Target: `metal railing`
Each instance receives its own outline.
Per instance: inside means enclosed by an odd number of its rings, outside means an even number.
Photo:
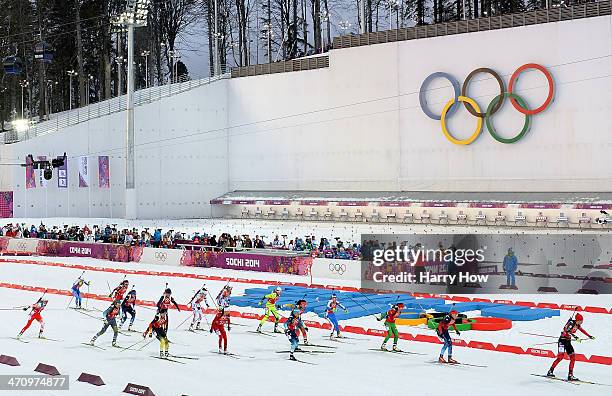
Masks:
[[[0,141],[6,144],[15,143],[62,130],[64,128],[86,122],[101,117],[120,112],[125,111],[126,107],[126,95],[122,95],[114,98],[102,101],[78,108],[58,113],[51,114],[49,120],[43,121],[29,126],[29,128],[23,131],[10,130],[4,133]],[[181,81],[175,83],[155,86],[135,91],[134,96],[134,107],[145,105],[173,95],[179,94],[224,78],[229,78],[229,73],[218,76],[199,79],[192,79]]]
[[[520,13],[449,22],[391,30],[335,37],[333,41],[333,49],[338,49],[401,41],[435,37],[458,34],[510,28],[538,24],[602,16],[611,15],[611,0],[606,0],[598,2],[546,9]]]
[[[271,74],[297,71],[310,70],[329,67],[329,56],[325,55],[291,60],[271,63],[232,68],[231,73],[232,78]]]

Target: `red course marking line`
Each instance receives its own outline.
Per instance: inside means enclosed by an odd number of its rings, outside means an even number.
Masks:
[[[16,260],[0,258],[0,262],[22,264],[26,264],[59,267],[93,271],[98,272],[109,272],[113,273],[186,278],[217,281],[264,285],[282,285],[293,286],[298,285],[302,287],[303,283],[283,282],[253,279],[237,278],[175,272],[164,272],[90,266],[86,265],[32,260]],[[612,308],[608,308],[587,306],[583,307],[575,305],[548,303],[538,303],[522,301],[513,302],[509,300],[494,300],[495,303],[532,307],[548,308],[575,311],[584,311],[592,313],[612,314]],[[475,298],[471,300],[467,297],[455,296],[438,295],[426,293],[411,293],[414,297],[433,298],[443,298],[444,300],[465,302],[470,301],[483,301],[483,299]],[[347,291],[378,292],[374,290],[365,290],[353,287],[328,285],[317,285],[313,284],[308,287],[313,288]]]
[[[529,348],[525,350],[521,347],[502,344],[496,346],[490,342],[472,341],[467,343],[463,340],[454,340],[453,345],[460,347],[465,347],[503,353],[507,353],[520,354],[539,357],[554,358],[556,357],[552,351],[548,350]],[[0,287],[19,290],[23,290],[37,292],[45,292],[49,294],[63,295],[67,297],[72,295],[70,291],[33,286],[13,284],[9,283],[0,283]],[[386,335],[386,331],[379,329],[367,329],[355,326],[341,326],[341,330],[345,332],[369,336],[381,337]],[[412,341],[440,344],[440,340],[436,336],[420,334],[413,335],[409,333],[399,333],[400,338]],[[583,355],[578,356],[580,362],[607,365],[612,365],[612,357],[593,355],[589,358]],[[234,311],[230,312],[230,316],[259,321],[262,316],[249,312]],[[83,293],[83,298],[90,298],[95,300],[110,301],[109,296],[87,293]],[[312,321],[306,321],[307,326],[330,330],[329,324]],[[144,300],[137,300],[136,304],[142,306],[155,306],[155,302]],[[205,310],[205,313],[210,314],[215,313],[215,309],[210,308]],[[181,310],[189,310],[188,306],[179,304]],[[284,317],[281,322],[285,321]]]

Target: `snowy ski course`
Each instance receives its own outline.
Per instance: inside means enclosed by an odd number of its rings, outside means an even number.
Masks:
[[[187,332],[190,319],[177,330],[176,326],[190,316],[190,312],[170,311],[170,351],[172,355],[194,357],[199,359],[173,358],[185,364],[152,358],[158,354],[159,343],[155,340],[142,351],[111,348],[112,330],[101,336],[96,343],[106,350],[83,346],[102,326],[101,320],[67,308],[70,297],[47,294],[49,305],[43,312],[46,336],[60,341],[36,340],[38,326],[36,321],[24,336],[25,343],[13,339],[28,318],[23,311],[2,311],[3,326],[0,335],[0,353],[18,357],[21,367],[0,366],[0,374],[31,374],[38,362],[55,365],[62,374],[71,375],[71,391],[39,392],[35,394],[62,395],[120,394],[128,382],[149,386],[156,395],[197,395],[207,393],[224,395],[238,392],[255,395],[270,391],[271,386],[289,390],[298,395],[309,395],[314,392],[331,391],[339,395],[360,395],[409,391],[426,395],[442,392],[470,391],[479,394],[494,392],[499,395],[548,393],[589,395],[607,389],[598,385],[582,384],[578,385],[529,375],[546,373],[552,359],[455,347],[453,356],[460,362],[487,367],[441,365],[433,362],[438,356],[440,345],[399,340],[400,350],[426,355],[385,353],[370,350],[379,348],[382,338],[346,333],[352,338],[333,343],[327,339],[328,331],[311,328],[309,332],[310,342],[337,348],[310,347],[305,349],[334,353],[296,353],[297,358],[315,365],[287,361],[287,354],[276,352],[289,350],[289,343],[284,335],[260,335],[252,333],[258,321],[232,318],[234,325],[229,333],[229,351],[240,356],[217,355],[217,336],[208,332]],[[1,282],[62,289],[68,289],[82,271],[76,269],[12,263],[0,263]],[[561,317],[531,322],[515,322],[513,329],[502,332],[463,332],[460,339],[527,346],[556,340],[521,334],[527,332],[556,336],[570,312],[562,311]],[[225,282],[207,282],[186,278],[166,278],[157,276],[129,275],[130,284],[134,284],[140,299],[157,301],[168,281],[176,301],[184,305],[194,293],[204,282],[214,296]],[[177,271],[282,281],[300,281],[299,277],[280,275],[119,263],[78,258],[53,258],[59,262],[75,262],[111,268],[126,268],[156,271]],[[598,339],[575,345],[578,353],[612,356],[612,347],[606,340],[610,340],[612,319],[609,314],[586,314],[584,326]],[[537,297],[547,301],[610,307],[609,296],[548,296],[522,296],[524,300],[537,301]],[[587,381],[610,383],[610,366],[577,362],[574,374]],[[139,333],[119,334],[119,346],[128,346],[142,340],[141,333],[156,312],[145,307],[137,307],[137,317],[134,327]],[[84,278],[92,281],[90,292],[98,294],[108,294],[107,280],[112,288],[124,278],[122,274],[88,271]],[[41,293],[0,288],[3,305],[16,306],[34,303]],[[100,388],[75,381],[81,371],[100,375],[107,385]],[[382,329],[382,325],[371,316],[340,323]],[[105,310],[109,303],[91,299],[86,303],[89,309]],[[432,330],[400,326],[400,330],[414,334],[433,334]],[[566,375],[568,361],[563,361],[555,372],[559,378]],[[234,295],[241,295],[249,283],[234,283]],[[263,309],[239,308],[241,312],[262,313]],[[324,321],[311,312],[304,319]],[[273,323],[264,324],[264,331],[271,332]],[[550,344],[540,348],[556,350],[556,345]],[[100,311],[86,312],[101,319]]]

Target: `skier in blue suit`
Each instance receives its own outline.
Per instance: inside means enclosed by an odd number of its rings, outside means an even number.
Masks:
[[[346,314],[348,311],[337,299],[336,294],[332,294],[330,299],[327,304],[325,317],[332,325],[332,331],[330,335],[330,340],[336,331],[337,338],[341,338],[340,330],[338,322],[335,313],[338,307],[342,308]]]

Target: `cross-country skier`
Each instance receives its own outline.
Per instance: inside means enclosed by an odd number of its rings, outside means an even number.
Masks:
[[[157,304],[158,311],[163,309],[167,310],[171,308],[173,306],[180,312],[180,308],[178,304],[174,299],[172,296],[172,292],[170,288],[166,288],[163,294],[158,301]]]
[[[555,377],[554,370],[563,359],[566,352],[570,359],[568,375],[568,381],[578,381],[580,380],[573,375],[573,370],[575,362],[575,352],[572,343],[572,339],[581,342],[580,338],[574,334],[579,330],[590,339],[595,339],[595,337],[590,335],[587,331],[582,328],[582,324],[584,319],[580,313],[576,313],[575,318],[570,318],[565,325],[558,340],[558,352],[556,360],[552,364],[547,374],[548,377]]]
[[[113,298],[113,301],[117,301],[121,302],[122,301],[127,290],[129,286],[129,281],[127,280],[123,280],[108,296]]]
[[[81,308],[81,303],[82,301],[80,289],[83,285],[84,284],[88,286],[90,285],[90,282],[86,281],[80,276],[79,277],[72,285],[71,291],[75,299],[76,308],[79,309]]]
[[[157,303],[158,312],[162,310],[168,311],[173,305],[180,313],[180,308],[178,304],[172,296],[172,292],[170,288],[166,288],[164,292],[160,298]],[[169,321],[169,315],[167,315],[165,324],[167,332]]]
[[[261,332],[263,324],[268,320],[269,315],[273,315],[275,317],[274,328],[274,333],[281,333],[278,329],[278,324],[280,320],[280,315],[276,309],[281,307],[276,304],[282,293],[281,287],[277,287],[273,292],[266,295],[262,298],[258,304],[260,306],[262,305],[263,301],[267,299],[265,306],[265,310],[263,318],[261,320],[257,329],[257,332]]]
[[[116,342],[118,334],[118,329],[116,321],[116,318],[120,311],[120,300],[115,300],[103,313],[104,317],[103,326],[99,332],[91,339],[90,344],[93,346],[96,340],[100,335],[104,334],[109,327],[111,327],[113,331],[113,335],[112,346],[117,346]]]
[[[306,311],[307,305],[307,301],[303,299],[301,299],[296,302],[294,310],[298,310],[299,317],[298,326],[298,337],[299,335],[300,330],[303,336],[303,343],[307,345],[309,343],[308,340],[308,328],[303,321],[301,315]]]
[[[160,358],[167,358],[169,355],[169,341],[167,337],[167,309],[160,309],[157,313],[154,318],[150,323],[148,327],[143,334],[143,338],[150,337],[155,333],[156,337],[160,342]]]
[[[132,289],[126,296],[123,300],[121,304],[121,320],[119,326],[120,329],[127,320],[127,314],[129,313],[131,317],[130,322],[128,326],[128,331],[132,331],[132,326],[134,322],[136,314],[135,307],[135,302],[137,297],[136,294],[136,290]]]
[[[392,306],[386,313],[382,313],[380,318],[377,318],[377,320],[385,320],[384,324],[387,329],[387,334],[383,341],[381,346],[381,350],[387,351],[386,344],[389,339],[393,336],[393,344],[392,351],[398,351],[397,345],[399,337],[398,331],[395,322],[404,307],[404,303],[399,303]]]
[[[189,304],[191,307],[193,314],[193,318],[190,326],[189,331],[199,330],[203,314],[202,302],[206,305],[206,309],[210,307],[207,301],[207,289],[203,286],[192,298]]]
[[[216,299],[217,306],[227,308],[230,306],[230,299],[232,291],[232,286],[228,284],[224,286],[217,296]]]
[[[325,316],[328,321],[332,324],[332,330],[330,336],[332,340],[335,330],[337,338],[341,338],[340,328],[335,313],[338,307],[343,309],[346,314],[348,311],[345,306],[344,306],[338,301],[335,292],[331,297],[327,304]]]
[[[299,321],[299,313],[295,310],[293,310],[290,315],[287,319],[284,324],[285,330],[285,335],[288,337],[291,344],[289,360],[297,360],[294,355],[294,351],[295,352],[299,344],[299,339],[297,334],[297,330]]]
[[[452,358],[452,340],[450,335],[449,330],[452,325],[457,335],[461,335],[456,325],[456,321],[459,315],[456,310],[453,310],[443,318],[438,325],[436,332],[439,338],[443,341],[443,345],[440,353],[438,361],[441,363],[457,363],[457,361]],[[448,360],[444,360],[444,354],[448,349]]]
[[[24,311],[31,309],[29,320],[17,336],[18,340],[26,330],[30,327],[34,320],[38,321],[40,325],[40,328],[38,337],[41,338],[43,337],[44,325],[44,321],[41,315],[41,313],[44,309],[48,303],[48,300],[41,298],[32,305],[23,308]]]
[[[227,311],[221,306],[219,306],[217,313],[215,317],[212,322],[210,332],[215,332],[219,337],[218,343],[218,347],[219,353],[227,354],[227,344],[228,340],[227,335],[225,331],[225,325],[227,325],[227,330],[230,331],[231,329],[230,319],[229,315],[229,311]]]

